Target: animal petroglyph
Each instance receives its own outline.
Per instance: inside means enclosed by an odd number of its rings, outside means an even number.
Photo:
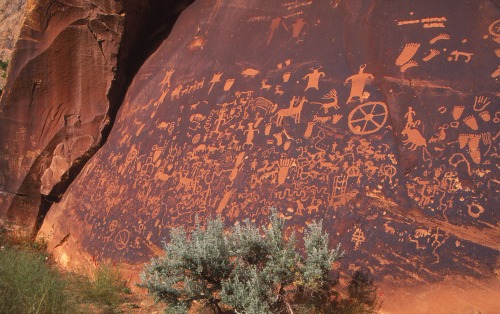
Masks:
[[[277,126],[281,126],[284,117],[294,117],[294,121],[296,124],[300,123],[300,117],[302,109],[304,104],[308,100],[304,97],[300,98],[294,96],[290,102],[290,104],[289,108],[282,109],[277,112],[277,119],[276,124]],[[298,104],[295,108],[294,105],[298,103]]]
[[[322,98],[322,99],[327,100],[333,100],[330,102],[325,103],[321,102],[311,102],[311,104],[320,104],[325,114],[328,113],[329,108],[339,109],[337,92],[335,89],[331,89],[329,93],[325,94]]]
[[[469,63],[473,55],[473,53],[462,52],[455,50],[454,51],[450,53],[450,57],[448,57],[448,61],[453,61],[457,62],[459,59],[459,57],[464,57],[465,59],[464,63]],[[452,58],[453,57],[455,58]]]
[[[260,73],[260,71],[252,68],[248,68],[241,72],[242,77],[243,76],[252,78],[254,77]]]
[[[416,150],[417,147],[423,146],[423,147],[427,146],[427,144],[426,140],[421,134],[418,129],[415,128],[408,125],[402,130],[401,134],[407,137],[406,138],[403,142],[404,145],[409,145],[408,149],[412,150]]]

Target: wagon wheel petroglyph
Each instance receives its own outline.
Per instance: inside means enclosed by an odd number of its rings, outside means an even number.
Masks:
[[[386,104],[381,102],[367,102],[369,103],[362,104],[358,106],[352,110],[348,117],[348,124],[351,131],[356,134],[362,135],[374,133],[383,127],[387,120],[388,112]]]

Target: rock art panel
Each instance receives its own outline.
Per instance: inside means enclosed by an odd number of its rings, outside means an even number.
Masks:
[[[300,236],[307,222],[322,219],[335,242],[340,242],[349,255],[343,262],[351,271],[364,267],[385,280],[435,280],[450,274],[490,277],[499,257],[498,197],[499,183],[498,79],[491,75],[498,63],[498,39],[491,27],[499,17],[499,9],[490,1],[464,4],[456,9],[453,1],[446,1],[438,7],[429,2],[325,1],[202,1],[193,3],[181,16],[172,32],[134,78],[107,143],[86,166],[60,202],[51,209],[41,230],[53,247],[70,232],[78,247],[58,246],[53,252],[71,258],[75,251],[86,252],[88,261],[110,258],[128,264],[141,264],[160,252],[161,243],[174,226],[192,227],[197,216],[201,221],[218,214],[229,224],[246,219],[265,224],[264,218],[274,206]],[[465,17],[472,13],[483,18],[476,21]]]

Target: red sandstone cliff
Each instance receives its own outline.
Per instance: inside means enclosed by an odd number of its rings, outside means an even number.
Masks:
[[[323,219],[335,243],[340,242],[348,253],[343,266],[350,271],[366,267],[383,283],[427,283],[461,276],[464,287],[473,276],[487,288],[496,287],[500,244],[499,217],[499,80],[500,9],[491,1],[457,4],[453,1],[412,3],[368,1],[196,1],[182,13],[169,36],[165,37],[184,4],[130,1],[121,7],[114,3],[61,5],[47,0],[34,8],[21,33],[1,108],[0,215],[32,225],[48,211],[40,231],[61,264],[70,268],[92,265],[94,260],[111,259],[137,269],[160,250],[161,242],[175,225],[193,226],[194,216],[222,215],[228,224],[246,217],[260,222],[274,205],[299,234],[311,219]]]

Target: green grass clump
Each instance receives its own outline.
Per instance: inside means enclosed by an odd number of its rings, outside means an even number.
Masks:
[[[126,300],[125,295],[130,293],[126,280],[123,279],[118,269],[108,264],[103,264],[96,269],[92,277],[84,276],[76,276],[72,281],[72,293],[79,303],[83,304],[87,304],[91,303],[100,307],[105,312],[115,312],[119,306],[123,304]]]
[[[34,313],[113,313],[122,312],[118,309],[127,301],[126,294],[131,293],[117,268],[109,264],[104,264],[96,268],[91,276],[81,275],[68,272],[62,272],[53,267],[54,262],[46,250],[46,243],[42,240],[36,240],[28,233],[20,231],[12,231],[0,224],[0,314],[18,313]]]
[[[0,250],[0,313],[64,313],[68,311],[67,304],[68,299],[65,293],[66,283],[55,270],[48,265],[46,256],[33,252],[19,250],[3,246]]]
[[[8,65],[8,61],[4,61],[0,59],[0,72],[4,72],[0,74],[4,79],[6,76]]]

